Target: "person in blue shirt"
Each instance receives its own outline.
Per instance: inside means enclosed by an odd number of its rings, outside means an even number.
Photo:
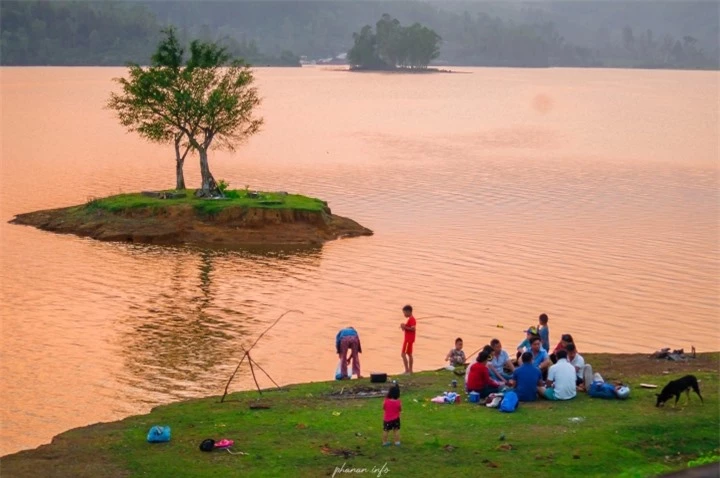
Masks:
[[[512,378],[509,383],[514,389],[520,401],[528,402],[537,400],[537,391],[539,386],[543,385],[541,370],[533,365],[533,357],[531,352],[524,352],[521,357],[522,361],[522,365],[514,370]]]
[[[526,337],[517,347],[517,351],[518,353],[517,358],[520,358],[521,354],[526,351],[529,351],[530,347],[531,339],[535,337],[538,337],[537,333],[537,329],[534,325],[525,330]]]
[[[502,345],[499,339],[495,338],[491,340],[490,345],[493,349],[488,366],[491,378],[504,385],[512,376],[514,366],[507,352],[503,350]]]
[[[538,367],[543,374],[543,378],[547,377],[548,370],[552,363],[547,352],[541,347],[541,341],[539,337],[534,337],[531,341],[531,346],[530,351],[532,355],[532,362],[534,366]]]
[[[343,379],[348,379],[354,374],[359,378],[363,378],[360,369],[359,355],[362,351],[359,336],[356,330],[352,327],[347,327],[340,330],[336,337],[336,351],[340,359],[341,375]],[[346,369],[352,359],[352,371],[349,376]],[[351,353],[350,358],[347,357],[348,349]]]
[[[545,351],[549,353],[550,342],[549,338],[548,315],[543,312],[539,317],[539,325],[537,330],[541,340],[542,347]]]

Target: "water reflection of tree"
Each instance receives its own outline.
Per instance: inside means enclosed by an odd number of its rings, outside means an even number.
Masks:
[[[121,345],[128,375],[120,379],[135,389],[139,389],[153,396],[149,401],[154,402],[168,397],[179,398],[217,392],[221,390],[240,352],[239,346],[251,341],[253,333],[261,327],[261,320],[267,320],[263,312],[275,313],[271,304],[241,299],[246,291],[246,284],[253,274],[262,273],[267,280],[280,283],[293,277],[288,272],[296,263],[315,268],[320,264],[321,250],[316,248],[279,253],[275,251],[235,252],[172,250],[146,255],[141,248],[133,254],[140,254],[139,260],[148,261],[153,274],[159,274],[157,287],[143,294],[137,304],[133,304],[125,321],[128,326]],[[236,382],[244,381],[244,377],[238,375]],[[229,290],[234,297],[228,297]]]

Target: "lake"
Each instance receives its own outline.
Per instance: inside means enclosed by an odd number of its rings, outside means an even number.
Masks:
[[[2,306],[0,365],[0,455],[40,445],[66,429],[146,412],[156,404],[221,393],[245,346],[287,309],[300,309],[304,314],[289,314],[253,349],[253,357],[278,384],[332,379],[337,362],[333,342],[338,328],[353,324],[362,336],[362,371],[401,372],[402,305],[412,303],[419,318],[415,369],[438,369],[457,336],[463,337],[468,354],[496,336],[512,351],[541,312],[547,312],[553,345],[562,333],[572,333],[581,352],[652,352],[662,347],[708,350],[720,349],[720,224],[718,116],[720,73],[710,72],[574,69],[498,69],[458,68],[459,74],[403,75],[347,72],[329,68],[256,69],[265,128],[235,152],[213,152],[209,162],[216,178],[228,181],[232,187],[295,192],[326,199],[335,214],[349,217],[375,231],[375,236],[335,241],[314,249],[262,251],[215,251],[99,242],[6,223],[17,213],[84,203],[92,197],[175,186],[173,147],[150,144],[124,131],[104,104],[123,68],[0,68],[2,120],[0,231]],[[186,161],[186,181],[191,188],[200,184],[197,157]],[[230,390],[254,387],[249,369],[242,367]],[[263,388],[273,385],[261,372],[258,378]]]

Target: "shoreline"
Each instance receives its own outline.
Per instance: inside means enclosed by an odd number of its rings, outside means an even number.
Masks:
[[[26,476],[22,470],[31,470],[41,476],[43,467],[74,467],[77,461],[99,463],[109,472],[103,476],[126,476],[120,468],[115,469],[111,453],[87,453],[86,449],[96,443],[102,446],[105,440],[149,453],[143,439],[136,443],[151,425],[162,423],[173,427],[172,443],[197,449],[196,437],[182,436],[194,429],[177,421],[194,409],[210,423],[225,418],[212,418],[219,414],[251,413],[239,411],[243,406],[258,403],[267,404],[270,410],[278,409],[294,401],[311,399],[315,395],[332,409],[350,406],[362,406],[371,401],[373,408],[379,406],[375,398],[353,397],[349,400],[336,400],[328,395],[342,394],[344,390],[362,390],[366,387],[386,388],[388,384],[373,384],[366,378],[346,381],[301,382],[283,385],[280,390],[265,388],[261,397],[255,389],[231,391],[224,403],[219,403],[221,394],[179,401],[153,407],[147,414],[129,416],[112,422],[102,422],[67,430],[54,436],[49,443],[1,456],[3,470],[11,471],[10,476]],[[655,359],[645,354],[585,354],[586,359],[608,381],[619,380],[630,384],[632,391],[631,398],[648,402],[643,406],[654,415],[654,394],[661,389],[664,383],[685,373],[702,373],[701,387],[706,404],[702,409],[694,396],[687,409],[697,413],[717,411],[712,404],[717,401],[718,362],[720,352],[705,352],[684,361]],[[411,376],[395,375],[404,390],[423,394],[423,398],[436,394],[437,382],[444,383],[455,376],[451,372],[436,370],[417,372]],[[555,402],[539,401],[523,407],[562,408],[566,405]],[[582,404],[616,403],[584,398],[568,404],[578,407]],[[638,385],[643,382],[656,383],[659,389],[647,391]],[[242,427],[244,437],[252,435],[252,422],[246,422]],[[234,436],[233,431],[220,428],[215,434]],[[276,412],[270,411],[253,412],[263,414],[269,418]],[[198,430],[200,437],[211,432]],[[196,419],[188,419],[190,423],[197,423]],[[719,419],[715,414],[710,421]],[[426,413],[420,409],[414,413]]]
[[[432,74],[437,73],[460,74],[471,74],[471,72],[465,72],[439,68],[435,67],[421,68],[414,69],[410,68],[366,68],[348,67],[346,71],[358,73],[377,73],[400,74]]]

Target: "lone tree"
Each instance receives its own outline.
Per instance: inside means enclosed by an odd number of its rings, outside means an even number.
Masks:
[[[167,35],[160,43],[149,67],[129,65],[129,78],[116,79],[122,86],[122,94],[112,93],[107,107],[115,110],[123,126],[149,140],[163,143],[174,142],[176,155],[176,188],[184,188],[182,169],[185,157],[191,148],[199,154],[202,185],[195,195],[209,197],[222,195],[209,168],[208,151],[212,148],[234,150],[235,146],[259,130],[264,120],[253,116],[254,109],[261,103],[256,88],[252,87],[254,77],[250,68],[243,60],[233,60],[223,47],[214,42],[192,41],[190,45],[190,56],[185,63],[183,51],[172,28],[162,31]]]
[[[181,47],[173,29],[163,30],[167,37],[160,44],[152,57],[151,67],[143,68],[135,64],[129,64],[129,79],[114,78],[122,87],[123,94],[112,93],[106,107],[114,109],[122,125],[132,132],[136,132],[142,137],[153,142],[174,144],[176,167],[176,190],[185,189],[183,168],[185,159],[190,150],[190,145],[182,140],[186,134],[171,118],[180,118],[178,104],[167,101],[160,103],[151,101],[153,97],[159,97],[157,90],[164,89],[162,97],[174,98],[171,86],[179,83],[184,51]],[[185,149],[181,155],[181,148]]]

